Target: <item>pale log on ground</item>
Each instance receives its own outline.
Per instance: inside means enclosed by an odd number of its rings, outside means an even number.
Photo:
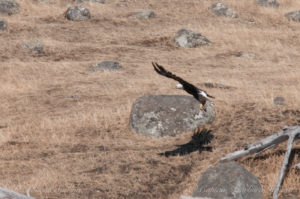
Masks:
[[[13,191],[0,187],[0,198],[4,199],[8,198],[6,199],[35,199],[29,196],[23,195],[19,193]]]
[[[300,169],[300,163],[297,164],[292,167],[294,169]]]
[[[285,126],[282,131],[276,134],[263,139],[252,144],[242,150],[229,154],[225,157],[221,158],[221,162],[227,161],[236,160],[235,159],[248,155],[248,154],[259,153],[275,146],[288,139],[287,151],[286,151],[280,174],[279,174],[277,183],[273,193],[273,198],[276,199],[278,198],[278,193],[284,177],[285,171],[288,165],[289,159],[292,149],[293,143],[295,139],[300,138],[300,126]],[[300,163],[294,166],[296,168]]]

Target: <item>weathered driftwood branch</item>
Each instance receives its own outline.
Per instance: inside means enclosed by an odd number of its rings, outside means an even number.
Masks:
[[[285,142],[283,141],[288,140],[294,130],[298,131],[299,133],[300,129],[300,126],[285,126],[283,129],[283,130],[276,134],[270,136],[254,143],[246,147],[242,150],[237,151],[233,153],[229,154],[221,159],[220,161],[223,162],[228,161],[235,160],[239,158],[250,154],[259,153],[264,151],[270,148],[274,147],[282,142]]]
[[[29,196],[26,196],[16,192],[0,187],[0,198],[15,199],[35,199]]]
[[[287,150],[285,154],[284,160],[281,169],[280,174],[279,174],[277,183],[273,193],[273,198],[276,199],[278,198],[278,194],[280,189],[281,184],[282,184],[285,172],[286,169],[288,165],[289,159],[292,149],[293,143],[297,134],[300,134],[300,126],[298,130],[299,131],[292,131],[288,141]]]
[[[297,164],[292,167],[294,169],[300,169],[300,163]]]
[[[222,162],[227,161],[235,160],[238,158],[245,156],[249,154],[259,153],[264,151],[275,146],[288,139],[287,151],[286,151],[284,159],[281,170],[278,177],[278,180],[273,193],[273,199],[278,199],[278,193],[279,191],[284,177],[285,171],[287,168],[289,159],[292,149],[293,143],[295,139],[300,138],[300,126],[285,126],[282,131],[276,134],[263,139],[250,145],[242,150],[229,154],[221,159]],[[299,164],[296,165],[296,169],[298,165]],[[299,165],[300,167],[300,162]]]

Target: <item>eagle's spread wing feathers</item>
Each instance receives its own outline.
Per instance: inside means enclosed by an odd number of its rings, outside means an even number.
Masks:
[[[182,84],[185,91],[192,95],[197,99],[199,99],[199,95],[198,91],[199,89],[195,86],[191,84],[179,77],[166,70],[160,65],[156,63],[152,63],[152,64],[154,68],[157,73],[166,77],[171,78],[177,81]]]
[[[213,96],[209,95],[203,90],[200,89],[186,81],[179,77],[166,70],[160,65],[156,63],[152,63],[152,64],[154,68],[157,73],[166,77],[171,78],[177,81],[181,84],[182,84],[184,90],[190,94],[192,95],[204,106],[208,97],[213,98],[214,98]]]

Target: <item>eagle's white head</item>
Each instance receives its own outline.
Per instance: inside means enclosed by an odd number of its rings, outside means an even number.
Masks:
[[[207,93],[206,92],[201,90],[199,93],[206,98],[208,98]]]
[[[177,84],[176,87],[176,89],[183,89],[183,85],[181,84]]]

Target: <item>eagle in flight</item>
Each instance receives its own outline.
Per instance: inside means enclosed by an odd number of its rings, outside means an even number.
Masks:
[[[194,96],[194,98],[198,100],[199,101],[201,105],[201,109],[205,110],[204,106],[207,100],[210,100],[207,98],[214,98],[214,97],[208,94],[207,93],[207,92],[201,89],[200,89],[186,81],[179,77],[166,70],[165,68],[160,65],[156,63],[152,62],[152,64],[154,68],[155,71],[159,74],[166,77],[171,78],[179,82],[176,86],[177,89],[182,89],[186,91],[188,93]]]

